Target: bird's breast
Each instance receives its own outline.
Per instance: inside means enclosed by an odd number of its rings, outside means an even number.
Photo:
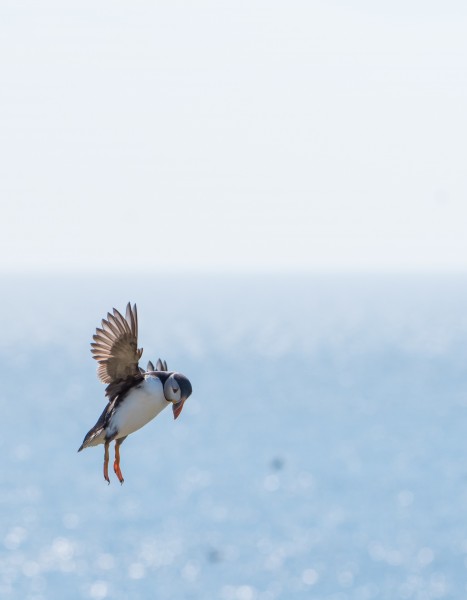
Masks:
[[[128,435],[141,428],[160,413],[169,404],[165,398],[161,381],[156,377],[147,377],[142,384],[130,390],[125,397],[117,407],[109,422],[107,429],[112,436],[117,433],[118,437],[123,437]]]

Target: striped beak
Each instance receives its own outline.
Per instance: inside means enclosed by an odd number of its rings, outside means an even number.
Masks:
[[[184,397],[183,399],[176,403],[175,404],[174,402],[172,406],[173,410],[174,419],[177,419],[180,414],[181,414],[185,400]]]

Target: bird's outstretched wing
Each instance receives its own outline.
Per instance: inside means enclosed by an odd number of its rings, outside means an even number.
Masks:
[[[110,384],[139,374],[138,362],[144,350],[137,348],[138,325],[136,304],[132,308],[128,302],[125,319],[120,312],[114,308],[112,313],[107,313],[107,319],[102,319],[102,327],[96,329],[96,333],[93,337],[94,342],[91,343],[93,358],[100,362],[97,373],[99,379],[104,383]]]

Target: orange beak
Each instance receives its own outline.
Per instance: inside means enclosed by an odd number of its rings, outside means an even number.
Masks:
[[[173,408],[174,419],[177,419],[180,414],[181,414],[185,400],[184,398],[178,402],[173,404],[172,408]]]

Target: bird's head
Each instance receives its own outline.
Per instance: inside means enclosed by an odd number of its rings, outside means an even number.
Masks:
[[[181,412],[185,401],[192,394],[192,387],[190,381],[182,374],[174,372],[166,379],[164,386],[164,396],[168,402],[172,402],[173,408],[174,419],[177,419]]]

